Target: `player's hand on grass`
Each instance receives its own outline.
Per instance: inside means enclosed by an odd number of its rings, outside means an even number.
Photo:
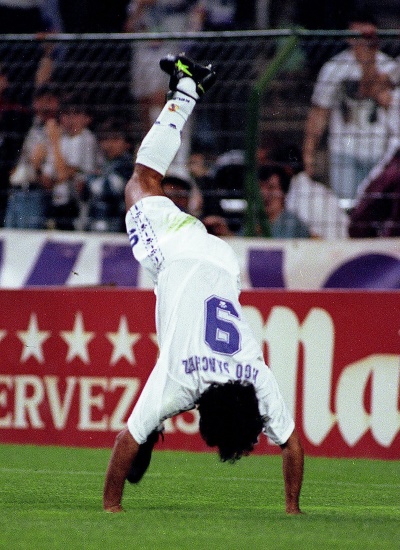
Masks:
[[[104,509],[105,512],[110,513],[118,513],[123,512],[125,511],[120,504],[116,505],[110,506],[105,506]]]
[[[298,508],[292,508],[294,509],[287,508],[286,511],[287,514],[290,515],[300,515],[304,513]]]

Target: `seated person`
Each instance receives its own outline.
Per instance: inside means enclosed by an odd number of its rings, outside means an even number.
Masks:
[[[37,147],[35,154],[37,159],[40,159],[42,179],[47,187],[52,189],[52,196],[49,217],[49,226],[60,230],[72,230],[78,228],[78,222],[81,206],[79,199],[85,180],[89,175],[97,172],[101,160],[97,139],[89,127],[92,119],[87,106],[79,100],[71,99],[62,106],[60,114],[60,123],[55,119],[48,120],[46,124],[46,133],[47,141]]]
[[[273,158],[268,159],[286,167],[292,173],[289,190],[285,200],[286,209],[296,214],[308,227],[313,237],[327,239],[348,238],[348,217],[345,211],[340,205],[340,200],[329,187],[312,179],[304,170],[301,151],[294,143],[284,144],[275,149]],[[266,159],[261,164],[269,164]],[[276,141],[275,136],[270,137]]]
[[[258,173],[258,179],[260,187],[261,196],[270,227],[271,237],[283,239],[292,238],[310,238],[311,234],[306,224],[294,213],[286,209],[285,201],[290,185],[290,174],[280,165],[269,164],[260,167]]]
[[[32,124],[24,139],[21,151],[15,167],[12,171],[9,180],[9,195],[5,218],[5,228],[42,229],[46,227],[50,191],[45,181],[42,180],[41,174],[42,156],[36,153],[42,149],[47,140],[46,129],[47,120],[55,119],[59,116],[60,100],[57,92],[49,86],[45,85],[38,88],[34,95],[32,107],[34,116]]]
[[[399,132],[400,126],[400,87],[393,88],[388,86],[378,93],[377,100],[387,110],[389,125],[389,138],[385,155],[381,162],[377,164],[360,186],[355,205],[350,214],[349,236],[355,238],[391,237],[400,236],[400,136]]]
[[[348,217],[346,211],[340,207],[340,201],[330,188],[310,178],[306,172],[302,171],[294,175],[291,179],[290,188],[286,198],[286,206],[288,210],[296,214],[307,226],[310,230],[313,237],[331,240],[341,238],[347,238],[348,234]]]
[[[356,204],[350,214],[349,237],[356,238],[395,237],[400,236],[400,149],[393,156],[387,164],[378,165],[377,169],[372,171],[370,178],[366,180],[360,191]]]
[[[18,159],[23,141],[31,123],[30,109],[20,102],[14,99],[13,86],[10,80],[8,71],[0,64],[0,226],[4,225],[3,224],[7,202],[10,173],[14,167]]]
[[[100,174],[91,176],[86,180],[82,199],[88,203],[86,230],[93,231],[125,232],[125,213],[124,190],[132,171],[132,155],[130,151],[130,144],[127,135],[121,127],[112,121],[108,121],[99,127],[97,134],[100,148],[104,156],[104,162]]]

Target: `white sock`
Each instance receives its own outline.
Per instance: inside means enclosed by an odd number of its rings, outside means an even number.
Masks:
[[[200,98],[196,91],[196,83],[191,79],[193,78],[185,77],[181,79],[180,79],[177,86],[177,91],[179,92],[180,91],[187,94],[196,100]]]
[[[196,103],[194,97],[197,96],[195,89],[197,84],[190,78],[183,78],[179,83],[179,87],[182,92],[178,91],[174,93],[173,99],[168,100],[160,114],[141,144],[137,154],[136,163],[142,164],[155,170],[162,175],[165,175],[179,148],[181,143],[181,132]]]

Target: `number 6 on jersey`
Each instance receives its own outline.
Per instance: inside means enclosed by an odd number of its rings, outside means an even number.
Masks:
[[[232,318],[240,318],[232,302],[216,296],[212,296],[206,300],[205,307],[205,340],[209,347],[215,352],[227,355],[233,355],[239,351],[241,347],[240,334]]]

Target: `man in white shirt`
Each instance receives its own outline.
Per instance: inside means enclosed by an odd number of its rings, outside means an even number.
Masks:
[[[215,75],[211,67],[203,67],[180,55],[163,58],[160,63],[162,69],[170,75],[170,92],[167,103],[139,148],[133,175],[127,185],[125,193],[127,230],[134,256],[148,270],[154,281],[157,295],[156,321],[159,350],[158,360],[129,418],[127,428],[117,436],[106,476],[103,499],[104,510],[113,513],[122,511],[121,503],[125,479],[135,483],[140,480],[150,461],[152,448],[163,420],[183,411],[198,407],[200,418],[200,434],[209,446],[217,447],[221,460],[232,462],[251,452],[261,431],[282,448],[286,509],[287,514],[300,514],[299,501],[303,471],[303,450],[291,416],[283,400],[273,374],[265,364],[262,352],[243,316],[239,300],[239,264],[231,248],[222,240],[209,234],[199,220],[181,211],[163,193],[161,182],[180,145],[182,130],[198,99],[214,83]]]
[[[380,73],[391,73],[395,66],[394,60],[378,50],[375,24],[367,13],[353,14],[348,29],[361,34],[360,38],[350,38],[350,47],[335,56],[323,66],[318,76],[312,97],[312,104],[306,124],[303,148],[303,157],[305,169],[309,176],[313,178],[315,167],[315,153],[319,142],[328,124],[329,128],[328,142],[330,167],[329,168],[330,186],[346,207],[351,207],[360,183],[384,154],[387,138],[387,113],[374,99],[368,95],[360,84],[365,60],[369,63],[372,52]]]

